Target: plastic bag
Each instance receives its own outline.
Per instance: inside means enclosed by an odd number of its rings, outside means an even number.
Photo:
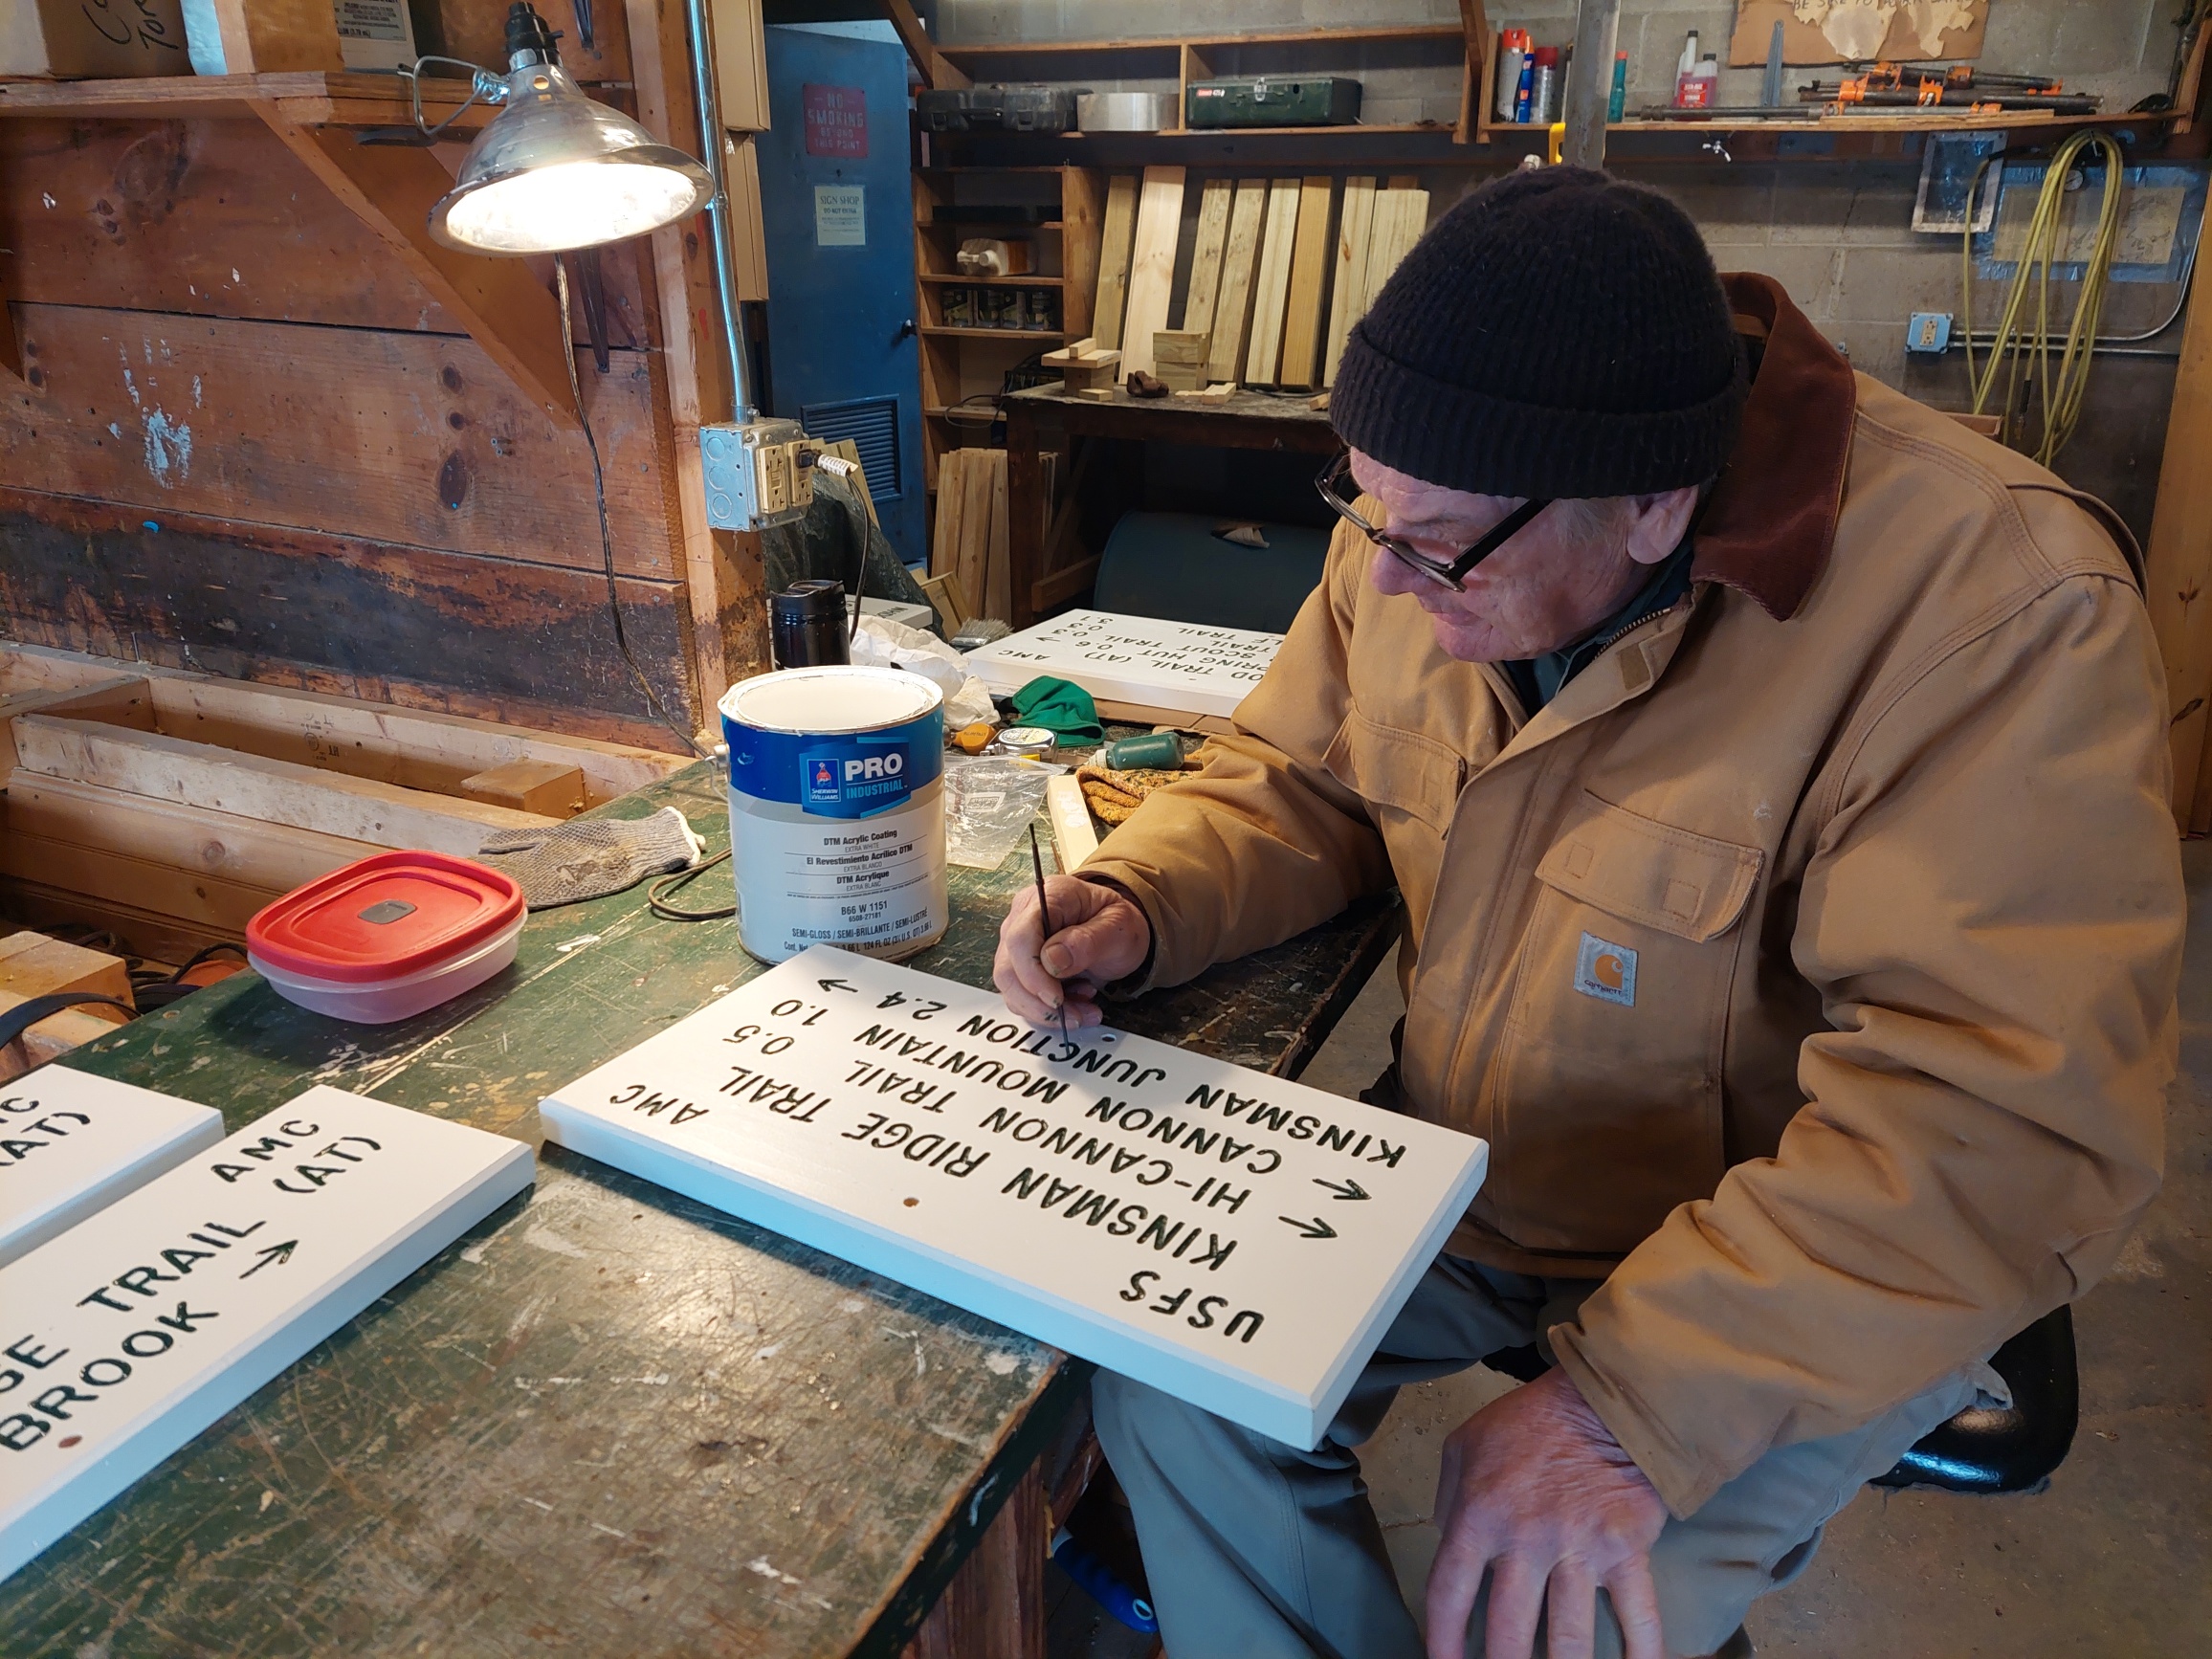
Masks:
[[[856,665],[897,667],[928,676],[945,694],[944,716],[946,731],[956,731],[978,720],[995,720],[995,710],[984,681],[966,672],[962,655],[930,633],[881,617],[863,615],[850,647],[850,660]]]
[[[944,769],[946,853],[948,863],[971,869],[995,870],[1027,839],[1027,830],[1043,807],[1049,779],[1066,768],[1024,757],[985,755],[975,757],[947,757]]]

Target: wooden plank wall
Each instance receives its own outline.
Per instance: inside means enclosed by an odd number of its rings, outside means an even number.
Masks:
[[[581,432],[555,427],[416,284],[394,255],[255,120],[0,122],[0,246],[25,352],[25,379],[0,378],[0,632],[27,641],[671,748],[676,741],[646,710],[612,642],[588,454]],[[660,313],[651,245],[643,240],[605,250],[611,368],[597,373],[577,316],[578,369],[605,464],[616,564],[630,638],[657,692],[678,718],[700,723],[699,674],[666,374],[654,350]],[[448,49],[495,62],[504,0],[441,0]],[[597,9],[597,48],[576,65],[586,78],[628,79],[632,68],[625,6]]]

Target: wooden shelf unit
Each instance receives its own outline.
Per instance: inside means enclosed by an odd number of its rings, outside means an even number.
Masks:
[[[965,72],[1001,62],[1016,68],[1024,79],[1079,78],[1084,65],[1102,58],[1118,59],[1140,75],[1176,76],[1176,124],[1154,136],[1164,138],[1294,134],[1452,132],[1464,144],[1471,135],[1465,113],[1471,107],[1472,85],[1489,33],[1481,0],[1462,0],[1463,23],[1276,31],[1113,40],[993,43],[940,47],[941,57]],[[1425,122],[1219,129],[1184,127],[1190,83],[1216,77],[1216,57],[1254,48],[1302,53],[1305,49],[1337,50],[1349,46],[1450,46],[1456,53],[1460,66],[1462,118],[1459,124]],[[1316,55],[1316,72],[1333,67]],[[1087,135],[1070,132],[1052,137],[1080,139]]]
[[[962,404],[970,396],[996,391],[1006,372],[1025,358],[1088,333],[1096,276],[1106,181],[1104,172],[1080,166],[918,167],[913,176],[925,489],[934,501],[940,460],[946,450],[976,446],[988,438],[989,404]],[[949,325],[943,320],[943,292],[951,287],[1004,287],[1058,294],[1059,327],[1049,330]],[[961,240],[977,234],[1030,239],[1034,270],[999,279],[966,276],[954,265]],[[939,221],[935,210],[955,205],[984,216]],[[1019,210],[1057,203],[1057,217],[1041,220],[1019,217]],[[994,202],[1011,210],[1001,220],[984,213]]]

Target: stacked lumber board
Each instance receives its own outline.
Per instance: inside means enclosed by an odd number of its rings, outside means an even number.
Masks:
[[[976,615],[1004,620],[1011,617],[1010,532],[1006,451],[983,448],[949,450],[940,456],[931,564],[932,581],[950,577]]]
[[[493,830],[548,825],[655,780],[689,763],[658,751],[0,643],[0,899],[23,920],[104,925],[140,954],[172,959],[242,934],[246,918],[275,897],[337,866],[388,848],[425,848],[470,856]]]
[[[1122,369],[1152,372],[1180,391],[1231,383],[1309,391],[1332,386],[1351,329],[1427,226],[1429,195],[1410,174],[1389,178],[1380,188],[1375,176],[1302,175],[1201,181],[1179,324],[1168,326],[1186,180],[1183,168],[1154,167],[1110,180],[1095,313],[1095,350],[1119,349]]]
[[[90,992],[135,1006],[127,963],[121,958],[34,932],[0,929],[0,1014],[6,1014],[26,1002],[61,992]],[[130,1014],[99,1004],[67,1008],[29,1027],[21,1036],[0,1048],[0,1081],[8,1080],[109,1032]]]

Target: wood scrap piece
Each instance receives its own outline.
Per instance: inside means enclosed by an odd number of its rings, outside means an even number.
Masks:
[[[23,1001],[52,993],[79,991],[108,996],[130,1005],[134,999],[126,962],[120,957],[62,940],[27,929],[0,940],[0,990]]]
[[[1178,389],[1172,395],[1181,398],[1219,403],[1228,401],[1237,389],[1234,382],[1222,382],[1193,389]]]
[[[1150,371],[1153,367],[1153,335],[1166,326],[1182,220],[1185,169],[1180,166],[1149,166],[1145,167],[1132,252],[1122,340],[1125,371]]]
[[[1266,180],[1239,180],[1234,196],[1209,343],[1206,372],[1208,380],[1237,381],[1242,366],[1251,307],[1252,278],[1261,235],[1267,193]]]
[[[855,488],[872,523],[881,524],[855,439],[845,438],[822,445],[826,453],[844,461],[850,466]]]
[[[468,799],[564,819],[573,816],[585,807],[583,775],[580,768],[547,761],[518,760],[476,773],[462,781],[459,792]]]
[[[1230,180],[1224,178],[1207,180],[1203,188],[1182,327],[1185,332],[1210,336],[1228,234],[1234,187]]]
[[[1173,330],[1161,329],[1153,335],[1155,365],[1203,365],[1207,354],[1208,337],[1204,331]]]
[[[1334,179],[1326,174],[1302,178],[1277,380],[1285,387],[1306,388],[1318,386],[1324,295],[1333,265],[1332,220]]]
[[[957,573],[950,570],[918,580],[918,585],[932,605],[947,636],[958,632],[973,614],[967,603]]]
[[[1051,778],[1047,784],[1047,808],[1052,830],[1057,867],[1062,874],[1073,874],[1097,848],[1100,841],[1077,779],[1071,773]]]
[[[23,1034],[0,1050],[0,1082],[11,1081],[30,1069],[56,1059],[88,1043],[111,1034],[129,1017],[122,1012],[98,1004],[65,1009],[27,1028]],[[0,991],[0,1015],[33,999]]]
[[[1363,315],[1366,307],[1366,281],[1376,193],[1373,176],[1353,176],[1346,180],[1340,210],[1334,284],[1322,376],[1323,387],[1333,385],[1352,325]]]
[[[1109,350],[1121,346],[1126,295],[1139,207],[1138,179],[1131,175],[1117,175],[1110,179],[1101,233],[1098,274],[1093,311],[1094,336],[1099,348]]]

